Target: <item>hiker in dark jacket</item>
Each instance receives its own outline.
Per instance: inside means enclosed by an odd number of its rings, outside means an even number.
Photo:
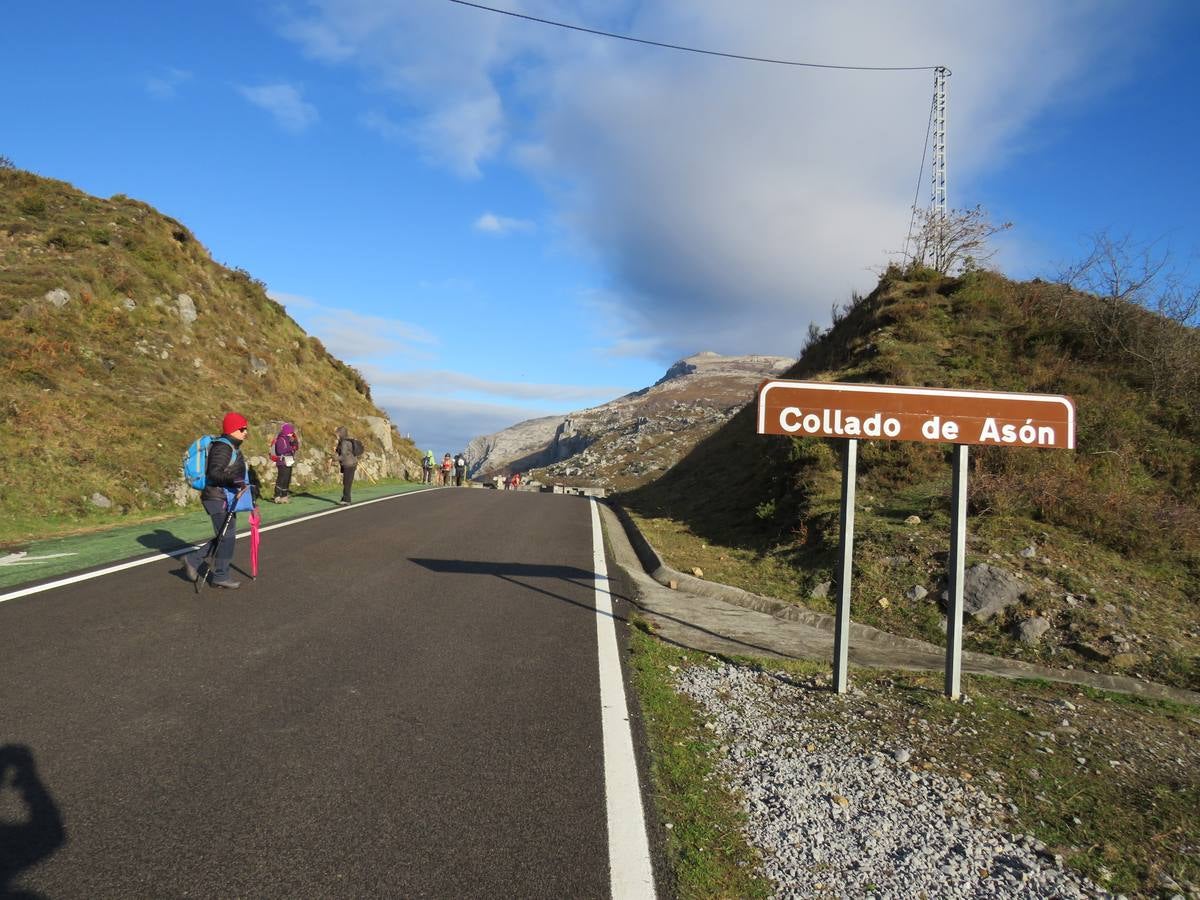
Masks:
[[[335,432],[337,439],[334,452],[341,469],[343,485],[343,495],[338,505],[346,505],[351,503],[351,488],[354,478],[359,457],[355,453],[355,441],[349,437],[346,427],[338,427]]]
[[[275,486],[274,503],[290,503],[290,484],[293,468],[295,464],[295,456],[299,449],[300,442],[292,424],[284,422],[281,426],[272,448],[271,458],[277,467],[277,478]]]
[[[463,486],[467,465],[465,457],[461,452],[454,458],[455,480],[456,486]]]
[[[223,419],[221,436],[212,443],[208,451],[206,473],[206,485],[200,495],[203,507],[210,516],[214,529],[214,541],[219,535],[228,510],[228,490],[237,493],[248,489],[256,500],[260,494],[257,474],[248,466],[245,456],[238,450],[248,434],[248,423],[244,416],[231,411]],[[210,583],[216,587],[236,590],[241,583],[231,578],[229,571],[234,553],[236,534],[236,514],[235,512],[216,551],[215,563],[211,572]],[[207,547],[190,552],[183,559],[188,579],[195,581],[199,578],[199,568],[206,554]]]

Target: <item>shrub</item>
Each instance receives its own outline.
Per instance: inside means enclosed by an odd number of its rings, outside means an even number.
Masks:
[[[43,197],[33,194],[25,194],[17,200],[17,209],[22,213],[28,215],[40,215],[44,213],[46,209],[46,204]]]

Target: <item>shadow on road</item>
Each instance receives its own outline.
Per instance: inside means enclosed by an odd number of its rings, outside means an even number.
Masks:
[[[16,792],[16,807],[23,809],[23,821],[0,823],[0,897],[10,900],[40,900],[40,895],[14,888],[12,884],[20,872],[50,856],[66,842],[66,831],[59,810],[38,776],[31,751],[23,745],[9,744],[0,746],[0,794]],[[10,808],[14,805],[5,801],[4,806]]]
[[[552,578],[567,580],[594,580],[597,575],[593,571],[571,566],[460,560],[411,558],[411,561],[431,571],[443,574],[493,575],[501,577],[510,577]]]
[[[157,529],[150,533],[137,536],[138,543],[145,547],[166,553],[170,553],[194,546],[192,542],[187,541],[164,529]]]
[[[410,558],[410,561],[431,571],[442,574],[490,575],[524,588],[592,612],[597,611],[593,605],[517,580],[521,578],[545,578],[565,581],[581,587],[592,588],[598,576],[594,571],[572,566],[440,559]],[[629,598],[608,591],[610,598],[629,601]]]
[[[296,497],[302,497],[327,503],[331,505],[337,505],[338,501],[335,499],[319,496],[306,491],[298,493],[294,492],[289,496]]]

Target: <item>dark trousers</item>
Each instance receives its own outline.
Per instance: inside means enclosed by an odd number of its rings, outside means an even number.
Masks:
[[[351,502],[351,487],[354,479],[356,468],[355,466],[345,467],[344,465],[341,470],[342,474],[343,491],[341,499],[346,502]]]
[[[433,468],[423,468],[424,484],[433,484]]]
[[[288,466],[279,466],[277,469],[277,479],[275,487],[275,498],[288,496],[290,483],[292,475],[292,467]]]
[[[460,469],[456,468],[456,473],[455,477],[457,486],[462,486],[464,482],[465,473],[465,469]]]
[[[230,567],[234,553],[237,527],[237,521],[235,513],[216,552],[215,560],[211,573],[213,581],[223,581],[228,579]],[[202,504],[212,520],[215,539],[225,521],[226,509],[224,501],[218,500],[203,500]],[[211,542],[198,550],[193,551],[186,556],[194,567],[199,567],[211,546]]]

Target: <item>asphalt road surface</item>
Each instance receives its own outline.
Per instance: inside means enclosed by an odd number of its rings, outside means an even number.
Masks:
[[[169,559],[0,603],[0,897],[607,897],[611,893],[598,657],[591,507],[585,498],[477,490],[438,490],[363,505],[263,534],[260,578],[233,593],[205,587],[197,596]],[[247,542],[239,541],[235,566],[248,570]]]

